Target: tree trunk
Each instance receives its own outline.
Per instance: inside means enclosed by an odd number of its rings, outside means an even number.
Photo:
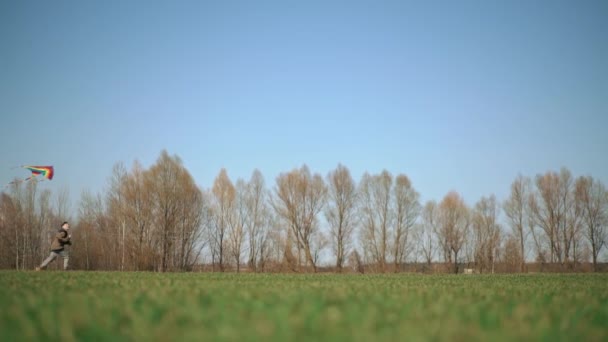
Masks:
[[[525,255],[524,251],[525,245],[524,247],[524,242],[523,231],[520,235],[520,248],[521,253],[520,268],[520,272],[523,273],[525,272]]]
[[[597,256],[598,254],[596,250],[596,248],[594,244],[592,244],[592,252],[593,266],[594,272],[598,272],[597,260]]]

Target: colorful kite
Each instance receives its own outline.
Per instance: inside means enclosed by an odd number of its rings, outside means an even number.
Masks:
[[[42,175],[43,179],[39,181],[44,181],[45,179],[52,180],[54,175],[54,166],[20,166],[28,170],[33,174],[31,176],[25,179],[21,180],[16,180],[7,184],[6,186],[12,184],[16,184],[21,182],[25,182],[31,180],[38,180],[37,176]]]
[[[29,180],[39,175],[42,175],[44,179],[52,180],[52,179],[54,175],[54,170],[53,166],[22,166],[22,167],[27,169],[32,172],[32,176],[29,177],[24,180],[25,181]]]

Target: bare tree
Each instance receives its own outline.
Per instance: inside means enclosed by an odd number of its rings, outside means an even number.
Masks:
[[[15,251],[13,242],[15,237],[14,226],[14,221],[16,210],[15,204],[11,196],[3,192],[0,192],[0,268],[16,268],[14,256]]]
[[[31,246],[32,230],[33,223],[36,221],[35,208],[37,185],[36,181],[27,182],[24,189],[22,192],[20,185],[17,185],[14,197],[16,199],[17,211],[15,230],[16,236],[14,240],[16,249],[16,270],[25,269],[27,261],[31,257],[28,252]]]
[[[519,237],[515,236],[513,232],[512,232],[506,236],[505,243],[503,249],[501,262],[504,263],[507,272],[514,272],[521,271],[521,266],[522,262],[521,257],[521,252],[519,242]]]
[[[67,186],[62,186],[59,190],[57,194],[56,201],[56,215],[60,220],[64,221],[68,221],[71,219],[69,214],[71,205],[70,206],[69,189]]]
[[[507,217],[507,220],[512,229],[513,235],[517,240],[519,248],[520,258],[519,256],[520,263],[519,268],[520,272],[525,272],[525,264],[526,254],[525,252],[526,232],[528,225],[527,219],[529,215],[528,199],[530,195],[530,180],[520,175],[514,181],[511,186],[510,198],[503,205],[504,211]]]
[[[381,272],[386,272],[387,258],[391,258],[394,271],[397,272],[400,264],[404,262],[413,249],[412,244],[413,227],[420,213],[419,195],[412,186],[410,180],[406,175],[400,174],[393,181],[393,177],[388,171],[384,170],[379,175],[364,174],[360,183],[359,195],[360,201],[361,242],[365,257],[378,267]]]
[[[325,234],[321,231],[318,231],[313,237],[311,245],[311,249],[313,257],[314,263],[317,266],[319,262],[321,257],[321,254],[325,248],[329,245],[329,241]]]
[[[357,201],[356,185],[347,167],[339,164],[335,170],[330,172],[327,177],[329,200],[325,211],[325,215],[330,227],[330,239],[334,254],[336,257],[336,267],[339,273],[342,271],[343,265],[351,247],[352,241],[352,235],[355,225],[356,199]]]
[[[51,192],[47,190],[39,191],[37,181],[34,179],[28,182],[17,182],[11,185],[9,194],[2,194],[0,213],[3,229],[0,233],[0,237],[5,244],[0,244],[4,248],[6,265],[15,269],[31,269],[41,261],[49,245],[46,240],[47,230],[55,219],[50,204]],[[0,268],[3,264],[0,260]]]
[[[573,194],[573,183],[571,174],[567,169],[562,168],[559,174],[554,172],[548,172],[543,175],[538,175],[536,179],[537,194],[530,197],[529,203],[531,211],[532,225],[541,228],[545,238],[548,242],[549,246],[549,253],[550,261],[562,264],[569,261],[571,249],[573,245],[576,233],[580,226],[574,205]]]
[[[560,197],[561,205],[564,209],[564,225],[559,230],[563,246],[563,261],[569,264],[572,268],[576,267],[578,260],[578,256],[577,249],[580,249],[581,235],[582,226],[581,223],[581,208],[575,199],[575,190],[574,179],[568,169],[562,168],[560,171]]]
[[[381,174],[374,176],[365,173],[362,178],[359,191],[361,202],[360,206],[361,218],[361,241],[366,259],[368,259],[378,267],[381,272],[386,272],[387,255],[389,251],[390,231],[393,218],[391,214],[391,191],[393,180],[392,176],[388,171],[384,170]]]
[[[409,179],[406,175],[400,174],[395,179],[395,184],[393,190],[393,195],[394,201],[393,205],[394,215],[394,227],[392,247],[394,267],[394,271],[397,272],[400,264],[402,264],[411,251],[411,238],[414,225],[420,213],[419,193],[413,188]]]
[[[83,269],[88,270],[95,269],[97,265],[96,255],[100,246],[95,243],[98,233],[104,230],[103,223],[105,219],[103,203],[101,196],[95,196],[85,189],[81,194],[78,212],[78,226],[74,233],[78,238],[79,243],[75,247],[75,252],[81,251],[81,253],[76,253],[76,262],[84,261]]]
[[[50,190],[46,189],[40,192],[40,194],[37,199],[36,220],[33,224],[31,234],[32,243],[29,252],[33,259],[32,262],[38,265],[38,261],[45,256],[48,251],[49,241],[46,234],[50,227],[54,226],[53,222],[56,221],[56,214],[52,212],[51,199],[52,194]]]
[[[316,273],[316,265],[311,247],[313,238],[316,233],[317,217],[319,213],[323,208],[326,198],[327,190],[322,177],[318,174],[312,175],[305,164],[299,170],[295,169],[288,173],[283,173],[278,176],[276,180],[277,185],[275,191],[276,199],[273,204],[277,213],[288,225],[298,249],[298,256],[302,251],[308,263]]]
[[[174,255],[174,267],[183,271],[190,271],[197,261],[201,251],[205,243],[203,240],[205,213],[204,209],[206,205],[204,195],[196,185],[192,177],[186,170],[182,168],[179,173],[179,180],[178,215],[176,225],[176,229]]]
[[[583,208],[582,203],[576,200],[576,191],[574,183],[567,197],[568,205],[569,203],[566,225],[566,231],[563,237],[565,240],[569,242],[568,255],[567,259],[570,263],[572,269],[575,269],[580,263],[584,253],[585,246],[584,235]]]
[[[425,205],[422,211],[422,222],[417,239],[424,259],[428,268],[430,268],[437,248],[437,243],[435,239],[436,232],[439,232],[438,219],[438,207],[436,201],[428,201]]]
[[[115,269],[124,270],[125,262],[124,258],[126,245],[126,225],[124,195],[123,185],[129,173],[123,163],[116,163],[113,167],[111,175],[109,179],[109,188],[107,192],[107,204],[110,220],[109,231],[103,233],[105,236],[115,242],[108,245],[112,253],[106,253],[106,264],[109,269]]]
[[[449,192],[444,198],[439,205],[438,226],[439,227],[438,236],[443,245],[445,262],[449,264],[453,261],[454,265],[454,273],[458,273],[458,256],[466,241],[466,237],[468,233],[470,223],[469,210],[463,200],[457,192]]]
[[[252,270],[257,271],[258,264],[265,260],[264,256],[264,251],[268,250],[267,245],[269,218],[270,214],[267,202],[268,194],[265,185],[264,179],[260,171],[256,169],[253,172],[250,180],[247,186],[247,190],[245,198],[246,214],[247,214],[246,225],[249,251],[248,256],[248,265]]]
[[[272,203],[273,208],[267,217],[268,221],[268,228],[266,231],[266,237],[263,244],[260,249],[260,256],[259,269],[263,271],[269,270],[275,271],[286,268],[289,270],[295,272],[299,271],[298,263],[292,248],[296,248],[292,231],[284,219],[280,217],[274,208],[275,203]],[[275,198],[270,201],[276,201]]]
[[[585,234],[590,244],[594,271],[598,272],[597,260],[599,254],[608,241],[608,193],[602,183],[594,179],[590,176],[585,177],[581,176],[576,181],[575,187],[576,199],[579,207]]]
[[[561,246],[558,238],[559,234],[558,230],[563,218],[563,209],[559,207],[560,202],[559,199],[559,176],[555,173],[551,172],[541,176],[537,176],[536,183],[538,194],[530,198],[530,207],[534,224],[543,230],[550,247],[550,262],[554,262],[557,257],[561,263]]]
[[[228,231],[234,219],[234,211],[236,196],[236,190],[229,178],[225,169],[222,169],[214,181],[212,192],[215,198],[214,213],[215,218],[214,220],[215,224],[213,230],[212,246],[213,253],[217,259],[220,270],[223,272],[225,267],[225,258],[227,253]]]
[[[34,227],[37,220],[36,209],[37,185],[36,180],[26,183],[24,191],[20,191],[16,197],[19,211],[17,216],[18,220],[15,239],[17,250],[17,254],[19,257],[16,262],[16,269],[26,269],[33,266],[32,261],[31,249],[35,239],[35,236],[39,234]]]
[[[249,216],[247,212],[247,184],[242,179],[238,179],[235,188],[235,205],[232,218],[229,222],[228,238],[229,246],[228,250],[236,265],[237,274],[240,272],[241,257],[243,250],[243,243],[245,239],[246,227],[248,223]]]
[[[131,172],[127,171],[121,163],[115,165],[107,194],[107,216],[89,207],[99,206],[91,199],[82,204],[81,218],[88,218],[82,224],[99,233],[90,235],[93,239],[100,234],[105,238],[98,242],[108,247],[99,266],[104,269],[137,270],[156,270],[164,272],[174,270],[190,270],[199,257],[202,240],[204,210],[202,193],[177,156],[170,156],[166,151],[162,151],[155,164],[148,170],[143,169],[138,162],[134,162]],[[114,248],[113,254],[106,252]],[[93,221],[92,216],[98,216]]]
[[[120,190],[122,194],[122,208],[121,213],[125,227],[121,235],[128,234],[128,242],[131,247],[129,255],[135,270],[149,270],[153,269],[154,251],[153,240],[154,242],[153,230],[152,211],[155,204],[150,200],[153,198],[150,193],[155,184],[147,180],[150,176],[136,160],[129,175],[122,178]]]
[[[201,192],[202,198],[201,219],[202,226],[198,240],[196,243],[196,252],[194,255],[195,262],[204,262],[204,251],[211,250],[215,227],[214,210],[214,196],[210,189],[205,189],[199,188]]]
[[[486,270],[490,270],[493,274],[496,260],[499,253],[500,243],[500,227],[497,221],[499,209],[494,194],[489,197],[482,197],[477,203],[473,212],[472,224],[475,237],[474,255],[476,264],[480,272]]]
[[[193,240],[200,228],[200,220],[199,216],[202,210],[202,202],[200,191],[196,186],[191,176],[183,166],[178,156],[170,156],[166,151],[162,151],[156,163],[150,168],[148,180],[150,181],[151,196],[153,200],[154,225],[156,226],[156,240],[161,252],[158,270],[163,272],[188,266],[180,264],[192,262],[186,254],[181,255],[175,253],[180,250],[180,243],[185,243],[185,247],[191,248]],[[187,241],[180,241],[180,237],[185,237]]]

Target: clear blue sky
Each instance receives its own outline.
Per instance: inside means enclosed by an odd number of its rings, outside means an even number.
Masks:
[[[0,2],[0,182],[28,176],[27,171],[9,169],[22,164],[53,164],[56,169],[55,180],[40,185],[54,190],[68,186],[75,206],[82,190],[103,191],[114,164],[122,160],[129,167],[136,158],[148,168],[164,149],[180,157],[199,185],[207,189],[223,166],[231,178],[248,178],[255,167],[261,170],[270,188],[278,174],[305,164],[324,175],[339,163],[348,166],[357,181],[365,170],[375,174],[383,169],[408,175],[424,200],[440,199],[450,190],[458,190],[470,204],[491,193],[504,200],[517,173],[529,176],[566,166],[575,176],[590,175],[608,183],[608,1],[404,1],[382,1],[104,1]]]

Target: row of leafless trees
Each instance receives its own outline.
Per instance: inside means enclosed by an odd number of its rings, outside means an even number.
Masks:
[[[135,270],[153,270],[157,271],[180,270],[190,270],[198,261],[206,242],[204,233],[209,221],[210,210],[201,191],[182,164],[178,157],[171,157],[164,151],[156,163],[146,171],[136,162],[129,173],[120,163],[115,166],[106,195],[102,197],[84,193],[79,206],[77,236],[74,248],[75,261],[82,263],[81,267],[86,269]]]
[[[36,183],[31,182],[24,186],[14,186],[10,195],[4,192],[0,193],[0,268],[23,269],[31,269],[40,264],[42,258],[47,256],[50,238],[54,235],[56,229],[50,229],[53,225],[58,227],[60,219],[67,215],[67,205],[68,193],[66,189],[60,191],[53,200],[51,192],[47,190],[39,191]]]
[[[574,178],[566,168],[558,172],[550,172],[536,176],[534,183],[528,178],[520,176],[513,182],[509,199],[504,203],[504,210],[512,231],[512,237],[517,243],[521,254],[520,269],[524,271],[525,247],[530,234],[532,238],[534,253],[538,262],[544,263],[575,264],[589,259],[589,253],[596,270],[599,255],[608,241],[608,193],[604,185],[590,176]]]
[[[73,229],[72,266],[79,269],[102,270],[188,271],[203,265],[213,270],[283,271],[316,271],[322,261],[334,260],[335,271],[341,272],[346,267],[360,271],[386,272],[403,270],[406,264],[414,262],[434,270],[439,262],[447,270],[456,272],[463,263],[479,272],[494,272],[499,264],[526,271],[526,260],[545,264],[560,265],[564,270],[589,261],[596,265],[608,239],[608,193],[602,183],[590,177],[574,177],[565,169],[536,176],[535,181],[519,175],[513,182],[509,198],[501,204],[493,195],[482,198],[470,207],[457,192],[449,192],[440,202],[430,201],[423,205],[409,178],[402,174],[394,176],[386,170],[376,174],[364,174],[357,184],[345,166],[339,165],[325,177],[312,172],[305,166],[279,175],[270,191],[261,173],[255,170],[249,180],[239,179],[233,182],[222,168],[210,189],[199,188],[178,157],[163,151],[155,164],[146,170],[136,162],[129,171],[121,164],[115,165],[105,194],[82,193]],[[37,183],[30,182],[24,186],[16,185],[0,197],[0,268],[31,269],[46,256],[53,232],[68,215],[67,191],[62,191],[54,198],[48,190],[39,192]]]

